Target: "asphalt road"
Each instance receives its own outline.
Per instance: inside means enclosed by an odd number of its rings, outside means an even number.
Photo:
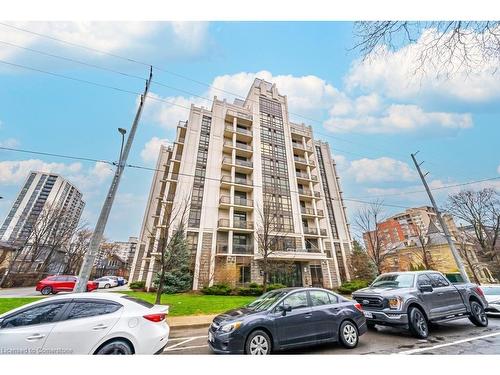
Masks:
[[[466,319],[441,324],[430,331],[430,336],[425,340],[419,340],[412,337],[404,330],[388,327],[378,327],[374,330],[369,330],[365,335],[361,336],[358,347],[349,351],[336,343],[286,351],[279,354],[411,354],[424,354],[428,355],[445,354],[500,354],[500,318],[490,317],[489,327],[483,328],[476,327]],[[193,329],[174,329],[171,333],[169,343],[163,354],[212,354],[207,344],[207,333],[208,327]]]

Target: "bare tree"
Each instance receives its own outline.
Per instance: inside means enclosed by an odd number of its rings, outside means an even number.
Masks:
[[[119,245],[113,242],[109,242],[108,240],[104,239],[101,244],[99,248],[98,259],[95,268],[96,268],[96,272],[99,277],[105,276],[108,272],[108,266],[110,262],[117,253],[118,249],[119,249]]]
[[[420,226],[414,224],[413,228],[416,235],[416,250],[415,254],[420,261],[426,270],[431,270],[435,267],[434,263],[430,249],[429,243],[429,239],[427,235]]]
[[[153,238],[155,250],[154,255],[158,261],[159,265],[158,276],[157,281],[158,283],[155,303],[160,305],[166,273],[170,270],[176,269],[184,259],[178,256],[178,250],[182,244],[182,238],[185,242],[185,231],[190,199],[186,198],[176,204],[169,205],[165,205],[163,215],[160,222],[157,226],[157,231],[149,230],[149,234]]]
[[[454,216],[469,226],[470,239],[477,245],[480,255],[492,262],[496,263],[496,268],[500,268],[500,238],[500,196],[494,189],[486,188],[478,191],[466,190],[449,196],[446,209]]]
[[[284,221],[277,210],[277,206],[276,195],[272,194],[264,194],[262,207],[256,207],[256,214],[258,218],[257,225],[254,232],[255,241],[257,242],[258,252],[260,256],[260,261],[263,277],[263,292],[267,292],[267,286],[270,269],[270,257],[278,251],[282,251],[286,250],[287,236],[290,232],[290,225]]]
[[[386,258],[392,254],[397,247],[397,244],[393,244],[384,234],[379,224],[383,221],[384,212],[383,214],[382,202],[375,202],[371,204],[363,207],[357,212],[354,220],[355,224],[363,234],[363,239],[367,249],[367,254],[368,256],[375,266],[378,274],[382,273],[383,268]]]
[[[450,75],[462,71],[469,74],[481,68],[486,63],[490,63],[494,67],[492,74],[496,73],[497,67],[500,60],[500,21],[363,21],[354,23],[354,35],[358,39],[353,48],[359,50],[365,60],[375,55],[396,49],[409,43],[419,42],[419,47],[415,59],[415,73],[419,72],[424,73],[430,68],[439,75],[445,74]]]
[[[472,238],[468,233],[463,232],[458,240],[458,250],[462,259],[464,260],[473,277],[475,283],[479,285],[481,284],[477,272],[481,265],[474,253],[474,251],[470,248],[472,244],[471,243]]]
[[[66,274],[76,274],[79,270],[81,266],[84,256],[88,249],[92,235],[93,231],[85,227],[76,231],[76,232],[70,244],[66,253],[66,262],[65,267],[63,272]]]

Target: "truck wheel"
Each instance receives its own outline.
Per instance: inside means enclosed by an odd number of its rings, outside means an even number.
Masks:
[[[488,326],[488,319],[484,310],[483,305],[476,301],[471,301],[470,305],[471,311],[471,315],[469,316],[469,320],[475,325],[479,327],[484,327]]]
[[[356,347],[358,343],[359,339],[358,329],[355,324],[349,321],[345,321],[341,324],[339,332],[340,341],[343,346],[348,349],[352,349]]]
[[[427,321],[425,316],[419,308],[415,307],[410,307],[408,314],[409,323],[408,321],[410,333],[415,337],[423,339],[427,338],[429,333]]]

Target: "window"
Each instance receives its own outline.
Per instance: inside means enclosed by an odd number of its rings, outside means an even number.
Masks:
[[[419,275],[417,279],[417,284],[419,287],[423,285],[432,285],[430,278],[427,275],[423,274],[421,275]]]
[[[251,281],[251,267],[249,266],[240,266],[239,269],[239,283],[241,284],[250,283]]]
[[[155,306],[154,305],[144,300],[133,297],[127,296],[122,296],[122,298],[129,301],[134,302],[138,304],[147,308],[151,308]]]
[[[309,291],[312,304],[312,306],[317,306],[326,305],[331,303],[328,292],[321,291],[317,290],[319,291]]]
[[[307,294],[305,291],[303,292],[298,292],[291,295],[285,299],[283,303],[290,306],[292,310],[301,308],[308,307]]]
[[[73,319],[83,318],[101,315],[112,313],[118,310],[122,306],[118,304],[114,303],[105,302],[89,301],[79,301],[74,304],[69,313],[67,317],[68,320]]]
[[[339,297],[336,295],[332,293],[328,293],[328,295],[330,299],[330,303],[335,304],[333,303],[338,303],[339,301]]]
[[[428,274],[428,275],[431,280],[431,284],[433,288],[437,288],[442,287],[449,286],[449,282],[441,275],[436,273],[430,273],[432,274]]]
[[[55,319],[62,310],[66,302],[59,302],[57,303],[51,303],[38,306],[29,309],[18,313],[12,316],[5,319],[2,325],[2,328],[6,328],[50,323]]]

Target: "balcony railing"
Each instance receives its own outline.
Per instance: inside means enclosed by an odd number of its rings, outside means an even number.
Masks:
[[[237,141],[235,145],[236,147],[237,148],[245,150],[250,151],[254,150],[253,149],[252,146],[244,143],[238,142]]]
[[[182,155],[176,154],[175,156],[174,154],[173,160],[180,161],[182,157]]]
[[[318,230],[315,228],[303,227],[303,230],[304,234],[309,235],[318,235]]]
[[[227,176],[222,176],[221,181],[224,182],[229,183],[233,183],[243,185],[251,186],[253,182],[252,181],[252,180],[248,178],[234,177],[234,183],[231,177],[232,176],[225,175]]]
[[[250,136],[252,135],[252,131],[251,131],[248,129],[241,127],[236,127],[236,132],[242,134]]]
[[[299,188],[298,191],[298,193],[302,195],[311,196],[313,195],[311,190],[306,188]]]
[[[309,248],[286,248],[285,251],[288,252],[294,252],[311,253],[320,253],[320,252],[319,248],[313,247]]]
[[[245,206],[249,206],[249,207],[253,206],[253,200],[239,197],[235,195],[234,200],[234,204],[236,205]],[[229,196],[221,196],[219,202],[225,204],[231,204],[231,197]]]
[[[237,219],[233,220],[233,228],[244,229],[249,229],[249,230],[254,228],[254,223],[250,221],[242,220],[235,220]]]
[[[166,202],[173,202],[175,195],[174,193],[170,193],[172,194],[168,194],[165,199]]]
[[[251,168],[253,165],[252,161],[246,160],[235,159],[236,165],[247,167]]]
[[[238,196],[234,196],[234,203],[235,205],[246,206],[253,206],[253,200],[247,198],[243,198]]]
[[[325,229],[320,229],[320,235],[323,236],[327,236],[327,230]]]
[[[253,116],[250,114],[242,113],[244,112],[230,110],[228,109],[226,113],[227,116],[231,116],[247,120],[252,121]]]
[[[228,219],[219,219],[218,222],[218,227],[230,228],[243,229],[247,229],[251,230],[255,227],[254,226],[253,222],[249,221],[239,220],[233,220],[233,225],[231,228],[230,224],[230,220]]]
[[[302,214],[311,215],[316,215],[313,208],[309,208],[301,207],[301,212]]]
[[[167,180],[172,180],[177,181],[179,177],[179,174],[175,173],[172,173],[172,175],[171,173],[169,177],[167,174]]]
[[[253,254],[254,252],[254,248],[252,244],[241,245],[237,244],[233,244],[232,254],[237,254],[242,255]],[[221,244],[217,244],[217,253],[220,254],[228,254],[229,250],[229,246],[226,242]]]

